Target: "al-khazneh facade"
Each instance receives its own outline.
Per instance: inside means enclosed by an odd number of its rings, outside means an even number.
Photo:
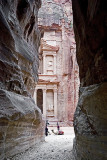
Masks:
[[[74,34],[72,24],[73,24],[72,15],[72,9],[71,2],[66,2],[66,4],[65,5],[58,2],[52,1],[44,1],[41,9],[39,15],[39,20],[38,24],[41,32],[42,37],[41,40],[41,44],[39,54],[39,80],[37,85],[36,85],[34,97],[36,104],[38,105],[42,112],[44,116],[47,120],[51,120],[56,121],[63,122],[66,124],[72,124],[73,120],[73,117],[76,106],[78,100],[79,78],[79,71],[77,62],[76,57],[76,46],[74,38]],[[44,12],[44,8],[45,6],[45,10]],[[55,11],[56,8],[56,13]],[[45,18],[44,16],[45,13]],[[60,14],[59,16],[57,15]]]

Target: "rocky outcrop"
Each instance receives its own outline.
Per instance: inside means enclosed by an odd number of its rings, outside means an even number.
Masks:
[[[34,90],[35,82],[37,81],[38,59],[38,51],[40,35],[38,30],[37,23],[37,18],[38,10],[40,6],[40,1],[30,0],[31,1],[25,0],[17,0],[13,1],[9,0],[1,0],[0,3],[0,158],[1,160],[23,151],[42,139],[43,135],[42,120],[40,111],[35,104],[32,97]]]
[[[99,0],[95,1],[91,1],[85,0],[87,1],[72,0],[73,8],[74,24],[74,28],[77,47],[77,60],[79,65],[80,77],[80,96],[77,108],[75,113],[74,120],[74,128],[76,136],[74,142],[74,146],[73,151],[75,160],[107,160],[107,85],[106,80],[107,82],[107,76],[106,72],[107,68],[107,61],[106,57],[107,47],[107,25],[106,21],[107,13],[107,5],[106,1],[101,1]]]
[[[107,158],[107,140],[106,142],[107,138],[107,114],[106,108],[107,100],[107,85],[106,83],[102,83],[102,84],[91,85],[91,86],[81,88],[82,91],[78,104],[75,114],[74,124],[76,137],[74,143],[74,149],[75,159],[78,160],[82,160],[80,159],[87,160],[96,160],[94,159],[101,160],[106,160]]]

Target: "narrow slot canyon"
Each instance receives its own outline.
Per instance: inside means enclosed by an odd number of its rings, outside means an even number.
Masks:
[[[107,4],[106,0],[54,0],[0,0],[0,160],[83,160],[107,160],[107,55]]]

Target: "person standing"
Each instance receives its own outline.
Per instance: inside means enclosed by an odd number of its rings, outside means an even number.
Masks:
[[[46,120],[46,125],[45,130],[45,134],[47,137],[49,132],[48,131],[48,127],[47,127],[49,124],[48,120]]]
[[[60,128],[58,123],[58,121],[57,123],[57,127],[58,133]]]
[[[45,135],[48,136],[48,130],[47,125],[46,123],[45,131]]]

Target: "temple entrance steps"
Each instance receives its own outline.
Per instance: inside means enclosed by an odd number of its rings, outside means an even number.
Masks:
[[[59,120],[53,117],[50,118],[50,117],[47,118],[48,126],[49,127],[57,127],[57,121],[59,125],[61,127],[68,127],[73,126],[73,123],[69,123],[60,121],[58,121]]]
[[[56,119],[49,119],[48,122],[49,123],[48,126],[51,127],[57,127],[57,124],[58,120]]]

